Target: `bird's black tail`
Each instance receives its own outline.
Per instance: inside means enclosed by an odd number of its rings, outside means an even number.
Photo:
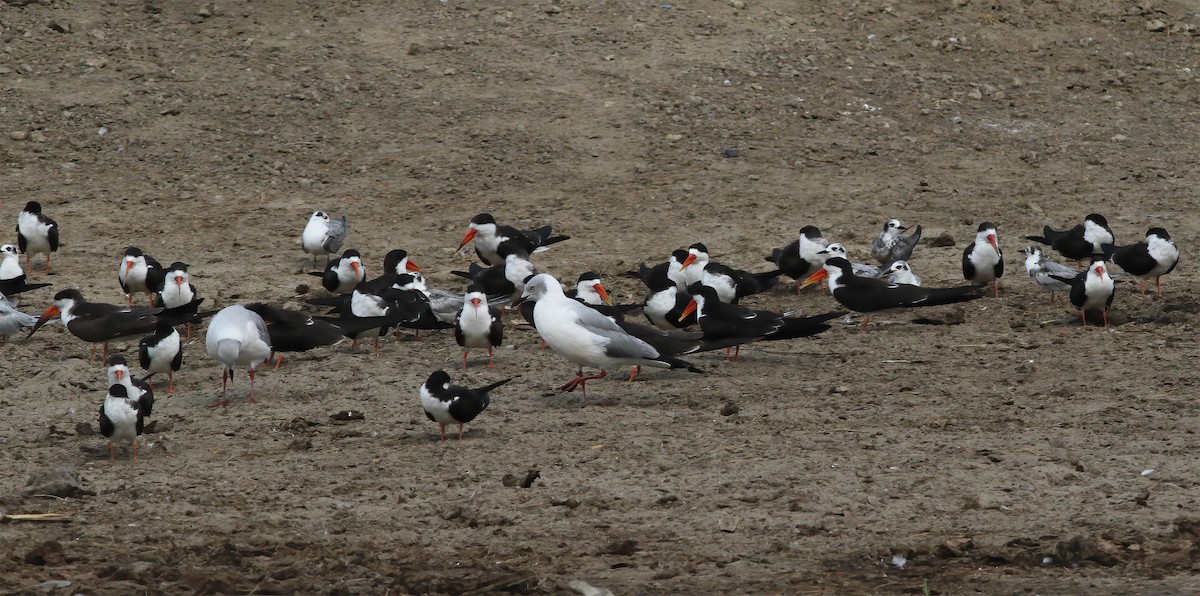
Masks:
[[[930,290],[925,301],[920,303],[921,306],[928,306],[949,304],[968,301],[980,298],[984,295],[979,291],[988,284],[973,284],[969,285],[949,288],[935,288]]]
[[[845,315],[846,311],[837,311],[802,318],[794,317],[783,317],[781,326],[775,331],[764,336],[763,339],[769,341],[806,337],[818,334],[831,328],[826,322]]]
[[[479,393],[486,393],[511,381],[516,377],[511,377],[479,388],[472,390]]]

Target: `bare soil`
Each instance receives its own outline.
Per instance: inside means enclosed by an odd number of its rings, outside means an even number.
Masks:
[[[215,409],[220,369],[194,337],[170,398],[164,386],[139,461],[109,461],[103,438],[89,432],[106,389],[102,367],[87,362],[88,346],[55,325],[2,346],[0,508],[9,513],[67,512],[71,523],[17,522],[0,526],[0,591],[8,593],[563,593],[572,579],[627,593],[987,593],[1190,594],[1200,590],[1200,411],[1194,391],[1198,315],[1196,138],[1200,138],[1198,7],[1188,1],[885,1],[703,0],[670,2],[358,0],[222,2],[11,0],[0,4],[0,170],[8,217],[35,199],[61,224],[63,245],[53,260],[52,288],[21,296],[28,312],[41,311],[57,289],[77,287],[92,301],[123,302],[114,271],[123,248],[136,244],[164,263],[186,261],[207,307],[262,300],[301,309],[310,261],[299,249],[299,233],[314,208],[350,217],[350,238],[375,274],[387,249],[406,248],[437,287],[462,287],[449,272],[468,263],[454,251],[471,215],[484,211],[518,227],[550,224],[573,239],[536,256],[536,265],[567,282],[594,267],[621,302],[641,300],[643,289],[623,272],[700,240],[724,263],[763,271],[763,257],[811,223],[865,261],[869,241],[889,216],[951,238],[952,246],[921,245],[911,263],[928,285],[958,285],[960,253],[981,220],[999,223],[1007,267],[1002,296],[920,313],[950,325],[916,324],[908,313],[879,315],[867,332],[843,323],[816,338],[748,346],[736,363],[714,353],[690,357],[706,374],[650,371],[628,384],[620,373],[590,384],[591,406],[555,390],[575,369],[510,319],[495,370],[474,356],[466,372],[450,333],[387,340],[381,357],[343,345],[287,359],[281,370],[259,374],[254,404],[241,373],[229,409]],[[1121,243],[1134,242],[1152,225],[1167,227],[1185,254],[1160,299],[1121,281],[1108,328],[1082,326],[1069,303],[1053,302],[1024,275],[1020,250],[1042,225],[1071,226],[1091,211],[1106,214]],[[461,440],[442,443],[418,405],[417,386],[438,367],[469,386],[514,376]],[[781,287],[746,301],[755,307],[818,313],[837,307],[827,293]],[[26,479],[58,464],[76,467],[86,492],[62,499],[26,493]],[[343,409],[365,412],[363,421],[332,421]]]

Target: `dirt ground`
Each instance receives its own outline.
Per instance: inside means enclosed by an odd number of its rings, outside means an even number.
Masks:
[[[1189,594],[1200,590],[1200,409],[1195,398],[1198,208],[1195,139],[1200,138],[1198,7],[1187,1],[702,1],[221,1],[0,1],[0,166],[6,218],[38,199],[63,230],[48,289],[21,295],[24,310],[40,314],[58,289],[75,287],[93,301],[124,301],[114,273],[123,248],[136,244],[164,263],[185,260],[209,306],[263,300],[300,309],[311,260],[299,250],[299,233],[314,208],[345,215],[372,277],[390,248],[406,248],[437,287],[462,288],[449,271],[468,264],[454,249],[476,212],[525,228],[548,223],[573,239],[535,257],[536,266],[568,282],[593,267],[621,302],[641,300],[643,289],[622,272],[702,240],[720,261],[755,271],[769,267],[761,258],[811,223],[865,261],[869,240],[889,216],[954,239],[951,247],[920,246],[911,263],[928,285],[959,285],[961,252],[981,220],[998,223],[1007,266],[1003,296],[922,313],[952,325],[917,325],[909,313],[877,316],[868,332],[843,323],[816,338],[748,346],[735,364],[714,353],[689,357],[705,374],[652,371],[627,384],[620,373],[590,384],[591,406],[554,390],[574,369],[509,320],[495,370],[474,356],[467,372],[449,332],[387,340],[381,357],[344,344],[298,356],[257,378],[256,403],[245,403],[245,372],[235,379],[233,407],[215,410],[220,370],[195,337],[170,398],[163,387],[140,461],[109,461],[103,438],[88,434],[106,389],[103,369],[87,362],[88,346],[55,325],[2,346],[0,508],[8,513],[67,512],[72,522],[0,524],[0,593],[565,593],[572,579],[626,593]],[[1069,303],[1052,303],[1023,273],[1022,236],[1077,223],[1089,211],[1107,215],[1120,243],[1134,242],[1152,225],[1166,226],[1185,253],[1161,300],[1120,282],[1109,328],[1082,327]],[[438,367],[472,386],[515,375],[461,440],[442,443],[418,405],[417,386]],[[26,480],[59,464],[77,468],[85,492],[69,499],[27,494]],[[747,304],[814,314],[836,307],[827,293],[779,287]],[[361,421],[332,421],[343,409],[365,412]]]

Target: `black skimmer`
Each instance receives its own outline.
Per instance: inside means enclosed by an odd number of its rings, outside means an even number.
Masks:
[[[249,401],[253,401],[255,369],[269,357],[272,351],[268,329],[262,317],[241,305],[231,305],[218,312],[209,323],[206,333],[206,349],[209,356],[222,364],[222,396],[217,405],[224,407],[229,405],[226,395],[227,383],[233,376],[236,367],[248,368],[250,383]]]
[[[827,278],[830,292],[839,303],[849,309],[866,315],[863,324],[864,330],[869,323],[871,313],[883,311],[949,304],[981,298],[977,291],[984,286],[979,284],[947,288],[927,288],[903,284],[892,284],[880,279],[855,276],[849,261],[840,257],[834,257],[827,260],[822,269],[808,278],[803,285],[809,285]]]
[[[108,366],[106,372],[108,385],[120,384],[127,388],[129,397],[140,399],[145,396],[149,396],[150,403],[153,403],[153,390],[150,384],[145,380],[134,377],[125,358],[117,353],[108,358],[107,362]]]
[[[347,221],[345,215],[333,221],[326,212],[317,210],[313,213],[303,231],[301,238],[302,250],[306,253],[312,254],[314,267],[318,257],[337,253],[343,244],[347,233]]]
[[[881,266],[853,262],[851,263],[853,274],[860,277],[867,277],[876,278],[881,277]],[[831,243],[823,250],[817,252],[818,256],[823,257],[822,266],[824,265],[824,260],[834,257],[840,257],[849,260],[847,252],[843,244],[839,243]],[[807,284],[801,283],[801,287],[806,287]]]
[[[676,277],[683,261],[687,259],[689,253],[687,249],[679,249],[672,252],[668,260],[650,267],[646,266],[645,263],[639,263],[637,270],[628,272],[632,276],[637,277],[648,287],[661,287],[664,280],[678,286],[683,280],[676,281]],[[680,288],[685,289],[686,285]]]
[[[309,272],[310,275],[322,277],[322,286],[328,291],[335,294],[348,294],[364,281],[366,274],[366,269],[359,252],[353,249],[347,249],[340,258],[329,261],[323,272]]]
[[[921,237],[922,229],[920,225],[916,226],[914,232],[909,236],[905,237],[901,233],[909,229],[896,219],[890,219],[885,222],[882,230],[872,243],[871,252],[873,257],[882,264],[887,264],[897,260],[910,260],[913,252]]]
[[[333,345],[349,337],[353,337],[367,329],[379,329],[379,321],[362,321],[362,325],[348,331],[338,325],[348,323],[351,319],[320,320],[305,313],[285,309],[263,303],[246,304],[247,309],[259,315],[266,326],[273,352],[268,358],[268,364],[277,353],[278,357],[273,368],[277,369],[282,364],[284,352],[301,352],[324,346]]]
[[[9,296],[49,286],[49,283],[27,284],[25,271],[20,266],[18,248],[10,244],[6,244],[0,247],[0,288],[0,293]]]
[[[38,317],[18,310],[16,304],[10,301],[0,293],[0,340],[5,340],[11,335],[18,333],[27,327],[33,326],[37,321]]]
[[[1173,271],[1179,261],[1179,250],[1165,229],[1158,227],[1148,229],[1144,241],[1122,247],[1105,247],[1107,252],[1111,252],[1111,261],[1139,280],[1140,293],[1145,294],[1145,282],[1151,278],[1155,279],[1157,294],[1163,296],[1161,288],[1160,277]]]
[[[739,270],[711,260],[704,245],[700,242],[689,247],[689,257],[681,264],[680,271],[689,288],[697,282],[715,289],[720,300],[727,303],[736,304],[740,298],[767,290],[778,283],[778,278],[782,272],[778,269],[765,272],[755,273]]]
[[[537,270],[531,262],[521,255],[515,254],[510,254],[504,258],[502,264],[489,267],[482,267],[474,263],[470,264],[468,271],[451,271],[452,274],[469,279],[490,297],[508,296],[510,301],[515,302],[524,294],[525,279],[537,274]]]
[[[1115,239],[1106,219],[1101,215],[1093,213],[1086,216],[1084,222],[1068,230],[1058,231],[1044,225],[1043,236],[1026,236],[1029,240],[1050,246],[1065,257],[1078,262],[1090,259],[1094,256],[1100,256],[1104,254],[1104,244],[1115,244]]]
[[[1114,282],[1107,270],[1107,261],[1094,261],[1086,271],[1076,273],[1073,277],[1050,275],[1055,278],[1071,285],[1069,296],[1071,303],[1080,309],[1083,325],[1087,326],[1087,312],[1101,310],[1103,325],[1107,327],[1107,311],[1113,301],[1114,293]]]
[[[128,299],[128,305],[132,308],[132,294],[137,293],[144,293],[150,295],[152,305],[153,294],[163,285],[166,273],[159,262],[147,255],[139,247],[128,247],[124,253],[118,271],[118,278],[121,286]]]
[[[654,278],[647,282],[650,290],[643,303],[642,309],[645,316],[655,327],[664,330],[680,329],[697,323],[694,312],[685,315],[684,311],[693,298],[685,290],[681,290],[674,282],[663,276]]]
[[[606,377],[608,368],[625,364],[675,369],[683,368],[693,372],[703,372],[686,362],[663,354],[648,343],[629,334],[610,318],[576,301],[566,297],[559,282],[550,274],[537,274],[526,283],[523,296],[536,301],[534,309],[535,328],[551,349],[580,367],[576,377],[561,387],[562,392],[582,388],[586,406],[586,381]],[[599,374],[584,376],[581,369],[586,366],[600,369]]]
[[[1002,252],[998,245],[998,239],[996,225],[990,222],[983,222],[978,227],[975,240],[964,249],[962,261],[964,279],[973,283],[982,284],[995,283],[995,296],[999,297],[999,279],[1003,274],[1004,265]]]
[[[819,229],[811,224],[800,229],[798,239],[780,249],[773,249],[772,254],[765,259],[775,264],[782,273],[792,278],[798,292],[801,282],[822,266],[825,259],[817,253],[826,248],[829,244],[827,240],[823,238]]]
[[[605,315],[619,320],[623,318],[626,313],[639,308],[643,305],[637,303],[621,304],[614,304],[611,297],[602,283],[598,274],[593,271],[588,271],[578,276],[575,288],[566,292],[567,296],[589,306]]]
[[[142,338],[139,342],[139,365],[149,374],[145,377],[147,381],[156,374],[161,373],[168,374],[169,380],[168,393],[173,393],[173,372],[178,371],[182,364],[183,352],[180,335],[174,326],[168,321],[160,320],[153,333]]]
[[[421,404],[428,418],[440,424],[440,441],[446,441],[445,428],[447,424],[457,424],[459,428],[459,440],[463,439],[463,426],[476,418],[490,403],[490,391],[511,381],[512,377],[482,387],[471,389],[451,384],[449,375],[441,369],[432,373],[419,390]]]
[[[1023,251],[1026,255],[1025,268],[1029,276],[1035,283],[1049,292],[1053,303],[1056,292],[1065,292],[1070,290],[1070,284],[1061,280],[1061,278],[1073,278],[1078,272],[1070,267],[1045,259],[1042,249],[1034,246],[1028,246]]]
[[[186,317],[190,315],[197,315],[198,306],[204,299],[197,299],[196,287],[190,283],[189,265],[182,262],[174,262],[167,268],[162,285],[156,288],[157,293],[153,302],[154,306],[170,310],[178,317]],[[186,324],[186,340],[191,338],[193,324],[200,323],[199,319],[180,321],[180,324]]]
[[[686,248],[686,255],[681,261],[677,257],[677,253],[673,252],[668,261],[667,275],[677,286],[681,290],[685,290],[690,286],[702,279],[704,271],[704,265],[707,265],[710,258],[706,246],[702,243],[695,243]]]
[[[844,312],[834,312],[808,317],[799,318],[764,310],[753,310],[721,301],[715,289],[697,282],[689,289],[692,297],[681,317],[694,313],[697,317],[704,341],[712,343],[722,342],[720,347],[727,347],[726,360],[730,359],[729,348],[737,348],[733,358],[737,358],[741,345],[762,340],[780,340],[811,336],[831,328],[825,321],[844,315]]]
[[[899,260],[893,262],[889,266],[881,268],[877,278],[883,279],[892,284],[904,284],[916,286],[921,286],[923,281],[913,272],[910,266],[906,261]]]
[[[17,227],[19,250],[27,256],[26,268],[31,267],[31,258],[33,254],[41,253],[46,254],[46,264],[44,272],[50,272],[51,253],[56,252],[59,245],[59,229],[57,223],[52,219],[43,214],[41,204],[36,201],[29,201],[19,215]]]
[[[30,331],[29,336],[33,335],[38,329],[55,316],[59,316],[69,332],[78,338],[93,344],[89,359],[90,363],[94,358],[98,344],[103,344],[103,359],[108,360],[108,343],[138,337],[152,331],[157,323],[157,315],[162,309],[132,309],[111,304],[86,302],[80,292],[75,289],[67,289],[59,292],[54,296],[54,304],[46,309]]]
[[[503,338],[503,326],[498,316],[488,307],[486,295],[482,292],[474,291],[465,294],[463,307],[455,323],[455,338],[458,345],[463,348],[463,369],[467,369],[467,359],[470,348],[486,348],[489,353],[488,369],[493,367],[493,347],[501,345]]]
[[[112,384],[99,411],[99,424],[101,435],[109,439],[110,460],[115,460],[116,443],[131,444],[133,462],[137,460],[138,440],[144,429],[144,418],[152,415],[153,397],[149,395],[143,395],[138,398],[131,397],[126,385]]]
[[[503,264],[507,255],[514,254],[527,259],[534,253],[545,250],[549,245],[569,239],[569,236],[553,235],[551,226],[546,226],[532,230],[521,230],[507,225],[498,225],[492,215],[482,212],[471,219],[466,232],[458,248],[460,250],[473,240],[476,253],[480,260],[491,267]]]

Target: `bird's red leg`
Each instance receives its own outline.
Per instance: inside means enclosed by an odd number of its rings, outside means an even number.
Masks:
[[[110,461],[115,461],[115,446],[114,442],[110,441],[108,447],[109,447],[110,455]]]
[[[544,339],[540,339],[540,351],[544,351],[546,348],[546,344]]]
[[[137,462],[137,457],[138,443],[136,437],[132,444],[132,461]]]
[[[440,437],[439,441],[442,442],[446,441],[445,432],[445,424],[440,424]]]
[[[466,370],[468,366],[467,365],[468,354],[469,350],[468,349],[464,349],[463,356],[463,370]]]
[[[633,382],[637,375],[640,371],[640,366],[636,365],[631,369],[631,373],[628,382]]]
[[[1156,278],[1156,287],[1157,293],[1160,298],[1163,297],[1163,293],[1161,287],[1161,278]]]
[[[861,329],[864,331],[868,328],[870,318],[868,317],[870,316],[865,316],[862,325]]]
[[[586,376],[582,374],[582,370],[580,370],[577,376],[566,384],[559,388],[561,391],[572,392],[578,387],[582,388],[584,399],[584,405],[587,406],[586,387],[586,382],[590,380],[603,378],[608,375],[607,371],[602,369],[597,375],[590,375]]]
[[[283,356],[282,353],[278,353],[277,359],[275,364],[272,370],[277,370],[281,365],[283,360]],[[269,357],[268,362],[271,361]]]
[[[169,371],[168,376],[169,374],[169,386],[168,393],[172,393],[174,392],[173,385],[173,371]]]
[[[1139,291],[1141,295],[1145,295],[1145,285],[1144,281],[1139,281]]]
[[[352,351],[356,350],[358,345],[358,342],[356,338],[352,340]]]
[[[740,344],[735,346],[734,347],[734,352],[733,361],[737,361],[737,360],[740,355]]]
[[[463,438],[464,431],[463,424],[459,423],[461,424],[458,424],[459,429],[459,433],[458,438],[461,441]]]
[[[256,403],[256,402],[253,396],[254,394],[254,385],[255,369],[251,368],[248,372],[249,372],[250,382],[250,392],[248,396],[246,401],[249,403]]]
[[[378,335],[377,335],[374,342],[376,356],[379,357],[380,355],[380,340]]]
[[[189,322],[186,327],[186,338],[184,339],[191,339],[192,332],[192,328],[193,324]]]
[[[1107,309],[1103,309],[1105,310],[1102,310],[1102,315],[1104,326],[1105,327],[1109,326],[1108,325],[1107,316]]]
[[[489,361],[487,367],[490,368],[494,368],[493,347],[489,346],[488,350],[489,352]]]
[[[1081,310],[1081,317],[1083,322],[1083,326],[1085,326],[1085,328],[1087,324],[1086,317],[1086,310]]]
[[[26,253],[26,270],[31,270],[31,253]],[[48,272],[49,264],[49,259],[48,257],[47,266],[47,270]]]
[[[45,273],[49,273],[51,268],[51,260],[50,255],[51,254],[47,253],[47,258],[46,265],[44,271]]]
[[[90,354],[89,359],[89,364],[90,364],[94,361],[94,357],[97,350],[97,348],[96,344],[93,344]]]
[[[731,353],[732,347],[727,347],[726,350],[726,361],[729,362],[731,358]]]
[[[132,296],[131,294],[127,294],[128,307],[131,308],[132,308]]]
[[[999,289],[1000,283],[998,279],[995,282],[994,288],[995,292],[995,297],[999,298]]]
[[[108,344],[104,342],[103,347],[103,358],[102,362],[107,362],[108,360]]]

